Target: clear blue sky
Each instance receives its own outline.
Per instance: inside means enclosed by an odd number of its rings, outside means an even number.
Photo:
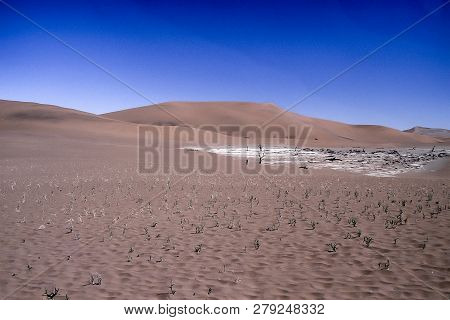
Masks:
[[[32,1],[5,0],[11,5],[71,45],[155,102],[179,100],[217,100],[274,102],[286,109],[301,97],[444,2],[431,0],[415,1],[229,1],[176,1]],[[448,128],[450,116],[450,4],[294,109],[301,114],[359,124],[381,124],[401,129],[417,125]],[[150,104],[146,101],[86,61],[0,2],[0,99],[6,99],[47,103],[99,113]]]

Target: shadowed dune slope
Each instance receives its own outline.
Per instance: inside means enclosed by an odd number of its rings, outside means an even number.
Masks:
[[[104,117],[133,123],[159,125],[185,125],[195,127],[207,125],[260,125],[268,123],[285,128],[292,126],[297,127],[297,140],[301,134],[303,129],[308,126],[312,129],[305,146],[371,146],[375,145],[386,146],[418,145],[425,144],[437,144],[442,141],[435,138],[401,131],[381,126],[369,125],[353,125],[303,116],[290,112],[282,113],[284,110],[273,104],[267,103],[225,102],[168,102],[155,105],[141,107],[104,114]],[[289,132],[289,137],[293,137]]]
[[[9,133],[24,134],[36,136],[53,136],[77,139],[96,140],[127,141],[136,137],[136,125],[111,119],[107,119],[93,114],[51,105],[23,102],[10,101],[0,100],[0,132],[5,133]]]
[[[51,146],[56,140],[60,141],[69,139],[86,143],[118,145],[136,147],[138,135],[138,127],[136,123],[123,121],[88,113],[56,106],[35,103],[0,100],[0,131],[1,137],[11,142],[23,141],[15,138],[31,138],[35,141]],[[150,131],[158,140],[170,142],[166,144],[158,144],[158,146],[165,146],[183,144],[191,145],[197,141],[200,130],[193,128],[192,133],[193,138],[173,134],[177,127],[156,125],[151,127]],[[230,141],[227,137],[221,134],[208,135],[206,141],[213,140],[222,145]]]

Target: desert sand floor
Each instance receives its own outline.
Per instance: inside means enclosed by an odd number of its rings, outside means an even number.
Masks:
[[[195,173],[186,175],[139,175],[136,171],[136,151],[134,146],[117,146],[54,139],[51,143],[29,137],[1,137],[0,170],[0,291],[3,299],[45,299],[55,288],[59,289],[55,298],[84,299],[445,299],[450,297],[450,215],[448,162],[442,174],[422,174],[383,178],[344,173],[330,170],[315,170],[303,175],[252,176],[216,174],[207,176]]]

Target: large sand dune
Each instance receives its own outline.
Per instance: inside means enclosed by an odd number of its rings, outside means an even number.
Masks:
[[[97,115],[50,105],[0,100],[0,130],[22,134],[45,135],[81,139],[121,142],[135,142],[137,129],[136,124],[146,124],[161,128],[167,126],[188,126],[194,128],[205,126],[231,125],[238,126],[251,126],[274,125],[286,129],[286,137],[293,138],[306,146],[317,146],[328,147],[345,146],[349,147],[362,146],[408,146],[430,144],[441,144],[444,140],[434,137],[401,131],[383,126],[369,125],[353,125],[327,120],[302,116],[292,112],[282,113],[282,109],[273,104],[266,104],[235,102],[172,102],[109,113],[102,115]],[[310,134],[307,139],[303,139],[306,126],[311,129]],[[221,133],[227,135],[234,133],[225,129]],[[219,141],[226,141],[219,133]],[[298,129],[294,132],[287,129],[293,127]]]
[[[43,136],[61,140],[61,139],[94,143],[124,145],[135,148],[138,137],[138,125],[133,122],[129,122],[66,108],[50,105],[26,102],[0,100],[0,131],[5,139],[6,136],[24,136],[37,138]],[[186,143],[190,145],[198,141],[199,131],[197,128],[192,128],[193,137],[173,134],[177,127],[169,126],[171,127],[159,125],[150,125],[154,132],[158,132],[158,138],[165,141],[173,144]],[[229,140],[221,134],[214,133],[213,137],[202,135],[207,139],[212,139],[220,144],[225,144]]]
[[[17,134],[37,136],[47,136],[95,141],[95,140],[115,142],[135,141],[136,131],[136,125],[106,118],[93,114],[51,105],[23,102],[0,100],[0,131],[4,134]]]
[[[308,140],[305,145],[310,146],[397,146],[406,145],[437,144],[441,141],[435,138],[400,131],[382,126],[370,125],[353,125],[303,116],[290,112],[282,113],[284,110],[273,104],[263,103],[223,102],[169,102],[160,104],[130,109],[104,114],[103,117],[134,123],[158,125],[171,125],[175,126],[184,125],[195,127],[206,125],[255,125],[260,126],[268,123],[286,128],[297,125],[300,136],[305,125],[310,126],[312,130]]]

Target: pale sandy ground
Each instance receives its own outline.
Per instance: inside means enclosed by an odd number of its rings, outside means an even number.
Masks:
[[[59,288],[58,298],[85,299],[442,299],[450,298],[450,269],[449,162],[443,163],[430,174],[425,171],[389,178],[371,177],[328,170],[314,170],[302,175],[223,175],[224,166],[214,175],[141,175],[136,172],[136,149],[132,124],[119,122],[127,134],[118,138],[108,133],[110,122],[84,127],[79,131],[92,133],[78,138],[77,123],[58,137],[59,120],[56,124],[31,121],[19,129],[3,120],[0,124],[0,288],[3,299],[45,299],[44,292]],[[100,285],[90,284],[90,274],[99,274],[102,280]],[[337,243],[336,252],[330,253],[328,243]],[[373,240],[366,247],[364,237],[369,237]],[[381,270],[388,261],[389,270]]]

